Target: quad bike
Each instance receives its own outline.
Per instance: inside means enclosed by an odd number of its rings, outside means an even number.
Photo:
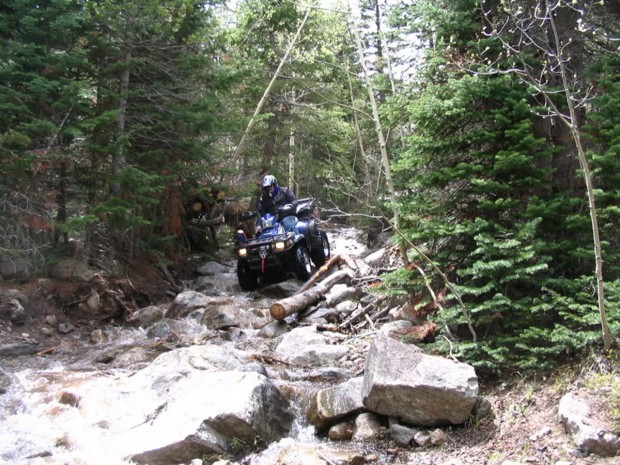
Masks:
[[[277,280],[292,272],[300,281],[306,281],[312,273],[312,263],[317,268],[323,265],[330,256],[330,246],[326,232],[320,229],[318,211],[313,198],[299,199],[297,208],[287,205],[279,209],[277,215],[267,213],[257,219],[256,237],[249,239],[243,231],[238,231],[235,251],[237,259],[237,274],[240,287],[246,291],[254,290],[258,287],[259,279],[268,280]],[[294,231],[286,231],[281,223],[282,219],[291,216],[297,217]],[[244,220],[258,216],[258,214],[251,212],[244,212]]]

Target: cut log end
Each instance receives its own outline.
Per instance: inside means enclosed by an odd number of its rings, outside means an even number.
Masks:
[[[278,303],[276,302],[271,305],[270,310],[271,317],[278,321],[280,321],[284,319],[287,315],[284,307]]]

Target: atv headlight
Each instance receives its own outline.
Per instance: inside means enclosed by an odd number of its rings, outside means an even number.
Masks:
[[[278,241],[280,242],[275,242],[273,245],[274,250],[277,251],[282,251],[286,249],[286,243],[283,241]]]
[[[241,248],[237,250],[237,255],[240,257],[246,257],[247,255],[247,248]]]

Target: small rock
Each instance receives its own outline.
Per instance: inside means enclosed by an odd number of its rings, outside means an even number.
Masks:
[[[46,336],[50,336],[53,334],[53,330],[51,328],[47,327],[42,327],[40,330],[41,333]]]
[[[328,438],[331,440],[350,440],[353,435],[353,425],[348,422],[344,422],[335,425],[330,428],[328,432]]]
[[[74,407],[78,407],[80,402],[80,397],[75,394],[70,392],[64,391],[66,392],[63,392],[59,401],[59,403],[66,405],[69,405]]]
[[[544,427],[540,430],[534,434],[530,436],[530,440],[533,441],[537,441],[541,438],[548,435],[552,432],[551,428],[547,426],[548,427]]]
[[[435,446],[440,446],[446,443],[448,439],[448,437],[446,433],[441,429],[437,428],[430,433],[431,440],[431,444]]]
[[[93,344],[99,344],[106,341],[107,337],[103,330],[99,329],[94,329],[90,334],[90,339]]]
[[[431,436],[428,431],[419,431],[419,432],[415,434],[414,439],[415,443],[422,447],[423,447],[430,443],[431,441]]]
[[[380,428],[379,420],[377,415],[372,413],[362,413],[355,419],[355,426],[352,438],[355,441],[363,441],[376,440],[379,438]]]
[[[73,325],[69,323],[60,323],[58,326],[58,331],[63,334],[67,334],[71,332],[75,331],[76,327]]]

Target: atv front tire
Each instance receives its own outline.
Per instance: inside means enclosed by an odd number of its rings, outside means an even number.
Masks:
[[[242,290],[247,291],[251,291],[255,290],[258,286],[258,279],[257,275],[252,272],[248,267],[246,263],[242,262],[238,262],[237,267],[237,275],[240,286]]]
[[[330,256],[330,246],[326,231],[317,231],[317,237],[313,245],[311,255],[312,261],[317,268],[322,266],[327,260]]]
[[[303,244],[299,244],[294,251],[294,258],[293,269],[294,273],[299,280],[303,281],[307,281],[312,273],[312,267],[309,254],[307,247]]]

